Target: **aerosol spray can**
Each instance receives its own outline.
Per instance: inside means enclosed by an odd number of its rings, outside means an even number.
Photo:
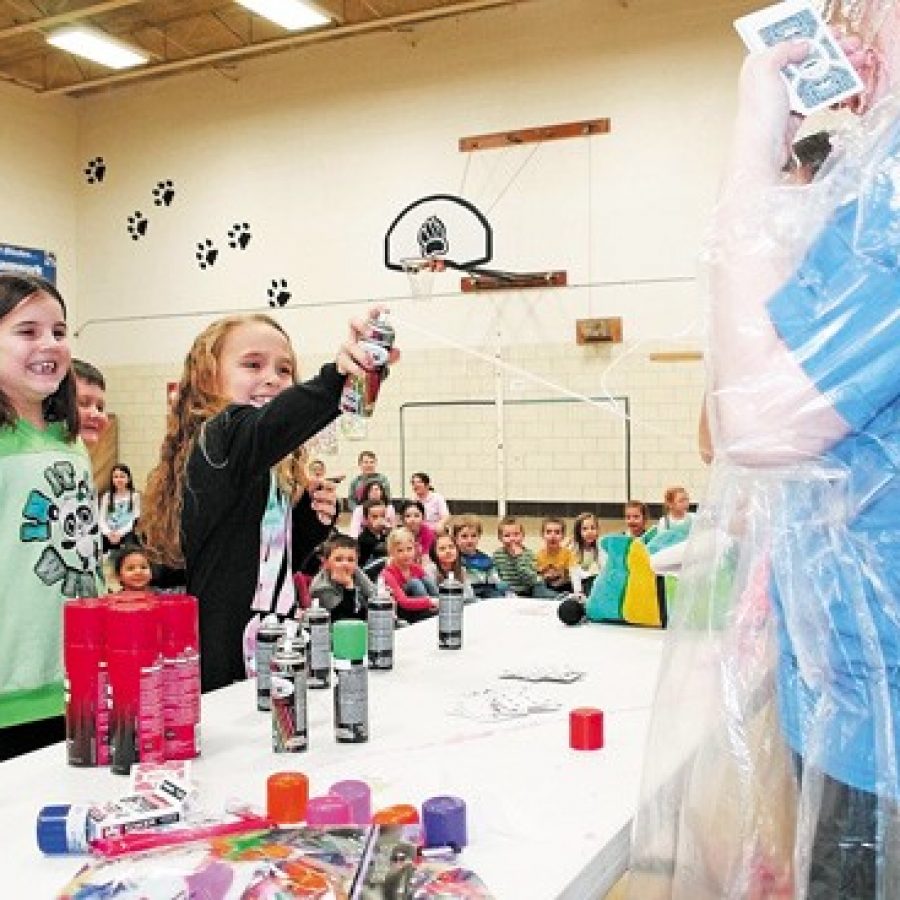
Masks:
[[[306,663],[302,649],[302,642],[298,639],[287,636],[278,642],[270,664],[272,731],[273,750],[278,753],[302,752],[308,750],[308,729]]]
[[[313,599],[312,604],[306,613],[305,620],[309,638],[308,643],[308,688],[313,689],[321,689],[330,687],[331,652],[330,613],[321,607],[317,599]]]
[[[451,572],[444,581],[439,584],[438,640],[439,648],[458,649],[462,648],[464,599],[463,586]]]
[[[271,662],[277,643],[285,634],[285,627],[274,614],[269,614],[263,620],[257,633],[255,657],[257,693],[257,710],[267,711],[271,710],[270,684],[271,674]]]
[[[199,649],[198,613],[196,598],[188,595],[161,595],[159,599],[162,622],[164,749],[166,760],[182,760],[196,758],[200,752],[200,697],[201,691]]]
[[[355,620],[344,620],[335,623],[332,632],[335,677],[334,694],[334,726],[336,741],[344,743],[357,743],[368,741],[368,688],[366,659],[367,623]]]
[[[367,617],[368,627],[368,652],[369,668],[377,670],[392,670],[394,662],[394,628],[395,610],[393,598],[383,581],[379,579],[376,595],[369,600]]]
[[[112,771],[127,775],[133,762],[162,762],[164,758],[163,669],[160,608],[156,601],[144,599],[110,602],[105,615],[109,686],[111,698],[110,725]]]
[[[378,317],[369,321],[370,335],[360,342],[360,346],[368,352],[373,361],[373,366],[360,376],[348,375],[341,397],[341,409],[345,412],[369,418],[373,413],[375,404],[382,381],[387,377],[389,356],[395,337],[395,330],[388,321],[385,313],[381,313]]]
[[[68,763],[74,766],[101,766],[109,764],[109,726],[110,722],[108,665],[106,659],[105,620],[105,602],[93,599],[72,599],[64,603],[63,610],[66,738]]]

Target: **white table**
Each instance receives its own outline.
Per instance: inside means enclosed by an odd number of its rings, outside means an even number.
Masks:
[[[332,691],[310,691],[310,752],[278,756],[271,751],[269,716],[255,710],[254,685],[243,682],[204,697],[202,756],[193,766],[204,805],[219,808],[227,797],[242,798],[263,808],[266,776],[275,771],[295,769],[308,774],[311,795],[324,793],[337,780],[360,777],[371,784],[374,809],[405,801],[416,805],[438,794],[460,795],[467,803],[470,844],[460,861],[477,872],[499,900],[597,900],[626,867],[630,822],[637,804],[644,744],[662,644],[662,632],[595,625],[567,628],[558,623],[553,602],[502,598],[466,607],[464,648],[460,651],[438,650],[435,619],[398,631],[394,671],[370,673],[370,741],[362,744],[336,744],[332,733]],[[36,814],[41,805],[113,799],[126,791],[126,779],[103,769],[78,769],[66,766],[60,745],[0,764],[0,835],[5,863],[2,897],[50,898],[84,862],[78,857],[44,857],[37,849],[33,832]],[[447,714],[461,693],[485,687],[518,684],[496,679],[501,669],[525,663],[564,664],[587,671],[585,679],[568,685],[538,684],[533,689],[561,700],[561,710],[498,723],[479,722]],[[571,750],[568,745],[568,711],[576,706],[597,706],[605,711],[605,748],[594,752]]]

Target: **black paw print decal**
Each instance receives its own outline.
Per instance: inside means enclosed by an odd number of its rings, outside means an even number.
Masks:
[[[417,237],[420,253],[422,257],[446,256],[449,252],[449,242],[445,224],[436,216],[429,216],[419,227]]]
[[[271,280],[271,285],[267,292],[269,300],[270,307],[283,307],[291,299],[292,295],[288,289],[288,285],[285,278]]]
[[[153,197],[153,201],[156,206],[170,206],[175,198],[175,190],[173,180],[166,180],[164,181],[159,181],[152,192]]]
[[[149,222],[147,218],[143,215],[141,211],[135,211],[132,215],[128,216],[127,223],[127,230],[132,239],[136,241],[144,237],[147,233]]]
[[[252,238],[249,224],[245,222],[243,223],[235,223],[228,233],[228,239],[229,247],[242,250],[246,249]]]
[[[211,267],[215,264],[219,251],[215,246],[210,238],[208,238],[203,241],[197,243],[196,257],[200,269],[204,270]]]
[[[106,171],[106,165],[103,157],[97,157],[90,160],[84,170],[87,182],[89,184],[101,183],[104,179]]]

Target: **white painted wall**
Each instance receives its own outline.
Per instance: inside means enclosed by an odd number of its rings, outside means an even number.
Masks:
[[[77,266],[77,207],[75,187],[78,176],[77,163],[77,103],[68,99],[40,98],[25,90],[0,83],[0,242],[54,251],[57,255],[59,285],[68,301],[70,321],[77,321],[79,314],[76,301],[78,275]]]
[[[104,184],[79,186],[58,204],[78,207],[78,352],[109,370],[111,403],[122,418],[122,454],[142,476],[153,462],[162,428],[163,380],[174,376],[193,336],[213,317],[227,311],[265,308],[271,279],[286,278],[294,299],[276,314],[291,331],[308,370],[326,359],[343,334],[347,315],[360,313],[371,299],[401,297],[392,302],[406,359],[385,388],[383,405],[363,444],[345,440],[332,466],[351,470],[359,447],[375,445],[391,478],[400,481],[399,405],[408,401],[494,396],[494,379],[485,359],[495,353],[527,373],[504,372],[505,390],[520,399],[562,396],[552,385],[589,395],[626,394],[633,398],[636,480],[632,493],[655,500],[672,479],[701,491],[706,478],[694,452],[696,412],[703,381],[700,364],[649,364],[649,351],[701,346],[702,304],[695,277],[697,250],[715,193],[742,51],[729,23],[749,5],[715,0],[538,0],[511,8],[247,62],[220,74],[209,70],[78,100],[78,142],[69,164],[77,176],[84,161],[101,153],[109,166]],[[462,192],[488,213],[496,231],[495,264],[510,269],[565,268],[573,289],[475,298],[458,295],[456,277],[440,276],[433,302],[409,301],[406,279],[383,270],[381,239],[389,220],[406,202],[435,191]],[[457,140],[466,135],[600,116],[612,118],[611,135],[466,155],[458,153]],[[428,468],[451,495],[482,497],[489,482],[448,484],[446,474],[460,468],[454,448],[439,440],[422,459],[407,447],[406,469]],[[534,473],[535,499],[559,486],[575,500],[586,457],[557,459],[542,452]],[[615,348],[574,348],[574,319],[589,316],[622,315],[627,343]],[[227,229],[246,220],[254,237],[244,253],[227,248]],[[216,265],[202,272],[195,257],[196,244],[208,237],[221,249]],[[175,181],[176,199],[169,209],[153,205],[152,188],[165,178]],[[126,219],[138,210],[150,220],[147,235],[136,242],[126,232]],[[492,473],[496,448],[490,435],[472,456]]]

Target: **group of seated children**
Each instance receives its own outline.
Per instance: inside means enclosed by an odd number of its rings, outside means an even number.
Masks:
[[[551,515],[541,522],[541,546],[536,552],[525,545],[525,528],[518,518],[508,515],[499,521],[497,531],[500,546],[491,555],[478,548],[484,533],[481,519],[472,513],[438,519],[433,526],[426,519],[426,505],[419,499],[404,500],[395,513],[387,479],[375,471],[376,457],[370,450],[360,454],[361,473],[351,484],[348,505],[353,507],[349,536],[336,533],[325,543],[321,570],[310,583],[309,596],[330,612],[333,620],[366,617],[368,604],[379,580],[395,601],[397,618],[411,624],[437,614],[439,585],[451,575],[462,586],[467,602],[511,595],[553,600],[568,594],[586,597],[604,564],[598,517],[586,511],[575,517],[572,538],[567,540],[565,520]],[[658,527],[667,529],[690,516],[688,495],[681,487],[666,490],[666,514]],[[647,506],[633,500],[625,505],[625,531],[635,538],[645,534],[649,528]],[[422,480],[423,472],[413,477]]]

